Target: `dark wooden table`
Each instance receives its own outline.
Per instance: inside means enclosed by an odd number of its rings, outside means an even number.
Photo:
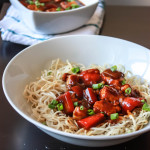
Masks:
[[[74,146],[76,145],[71,145],[57,140],[47,135],[41,131],[36,127],[27,121],[17,114],[15,110],[10,106],[5,97],[1,85],[0,87],[0,150],[75,150],[73,149],[89,150],[91,149],[98,150],[150,150],[150,132],[144,134],[131,141],[119,145],[108,147],[93,148]],[[104,21],[103,27],[100,34],[110,36],[116,37],[128,40],[142,45],[150,49],[150,7],[136,7],[110,6],[106,6],[106,13]],[[2,79],[2,75],[5,68],[10,59],[27,46],[22,45],[0,40],[0,80]],[[6,11],[7,7],[5,4],[1,11],[1,16],[5,16],[4,15]]]

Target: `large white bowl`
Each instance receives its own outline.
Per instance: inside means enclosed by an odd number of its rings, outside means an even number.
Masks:
[[[81,7],[71,10],[66,11],[50,12],[42,12],[34,11],[30,10],[25,7],[17,0],[10,0],[11,4],[15,7],[22,19],[28,28],[37,33],[44,34],[54,34],[66,32],[73,30],[85,24],[90,18],[93,14],[96,9],[99,0],[79,0],[85,4],[85,6]]]
[[[35,78],[41,75],[41,71],[45,69],[50,61],[57,58],[61,58],[63,60],[69,59],[71,61],[86,64],[84,65],[95,64],[103,65],[106,64],[120,64],[124,65],[127,69],[131,71],[135,74],[140,76],[150,81],[149,75],[150,69],[150,52],[148,49],[134,43],[119,39],[110,37],[100,36],[92,35],[94,36],[71,36],[61,37],[49,40],[27,48],[15,56],[8,64],[4,72],[2,81],[3,87],[4,92],[8,100],[11,105],[20,115],[46,133],[60,140],[73,144],[85,146],[108,146],[121,143],[127,141],[136,137],[146,132],[150,131],[150,123],[142,129],[133,133],[123,135],[111,136],[84,136],[67,133],[62,132],[46,126],[38,122],[31,117],[31,113],[30,106],[23,97],[22,93],[26,84],[30,82],[35,80]]]

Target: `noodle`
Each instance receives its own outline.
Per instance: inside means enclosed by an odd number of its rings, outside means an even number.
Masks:
[[[77,123],[73,118],[68,116],[62,112],[61,111],[57,111],[49,108],[48,105],[51,101],[60,95],[61,93],[66,92],[66,85],[64,81],[62,81],[62,77],[64,73],[67,73],[72,74],[71,69],[74,67],[79,66],[82,71],[86,70],[90,68],[95,68],[99,69],[100,72],[103,72],[106,68],[110,67],[108,65],[104,66],[104,67],[96,65],[92,65],[87,68],[86,69],[84,65],[80,64],[71,63],[68,61],[65,63],[58,59],[57,60],[53,60],[49,69],[43,71],[41,77],[36,80],[37,81],[32,82],[28,85],[26,85],[26,86],[23,94],[26,100],[31,103],[31,107],[33,114],[37,121],[41,122],[41,123],[45,122],[47,126],[51,127],[58,130],[75,134],[92,136],[101,135],[116,135],[128,133],[136,131],[143,128],[144,126],[148,124],[148,121],[150,117],[150,112],[147,112],[138,108],[133,111],[132,114],[122,116],[122,118],[118,123],[114,124],[107,122],[102,123],[96,127],[92,127],[90,130],[86,130],[78,127]],[[150,89],[148,83],[145,81],[140,80],[140,78],[135,76],[132,76],[131,72],[127,71],[125,73],[125,69],[122,65],[118,65],[119,70],[123,72],[125,74],[126,82],[131,85],[132,89],[136,89],[140,92],[141,96],[148,100],[147,101],[150,105]]]

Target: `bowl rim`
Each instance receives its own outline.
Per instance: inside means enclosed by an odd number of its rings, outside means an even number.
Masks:
[[[118,135],[109,136],[103,135],[91,136],[83,135],[79,135],[71,133],[69,133],[55,129],[51,127],[46,126],[30,117],[25,114],[13,103],[11,99],[7,93],[7,91],[5,83],[7,70],[9,69],[9,67],[14,60],[15,62],[15,59],[25,52],[30,50],[31,47],[33,47],[37,46],[41,44],[47,43],[53,40],[61,39],[65,38],[76,37],[98,37],[112,39],[116,40],[120,40],[123,42],[127,42],[134,45],[139,46],[149,53],[150,53],[150,50],[147,48],[143,46],[130,41],[114,37],[109,36],[97,35],[66,35],[68,36],[63,36],[50,39],[43,42],[38,43],[34,45],[32,45],[24,49],[14,56],[8,63],[4,70],[2,78],[2,87],[7,100],[13,108],[18,113],[24,118],[28,121],[36,126],[41,128],[42,129],[53,133],[58,134],[62,136],[71,137],[77,139],[94,140],[108,140],[121,139],[136,136],[140,135],[149,131],[150,131],[150,126],[149,128],[145,128],[145,127],[137,131],[131,133]],[[149,127],[150,125],[150,124],[148,125]]]
[[[20,0],[16,0],[15,2],[18,8],[21,9],[21,7],[24,11],[37,14],[63,14],[71,12],[76,12],[76,11],[88,8],[96,4],[98,5],[99,1],[100,0],[94,0],[96,1],[92,3],[92,4],[84,6],[78,8],[65,11],[48,12],[38,11],[31,10],[27,8],[18,1]],[[14,0],[10,0],[10,1],[12,4],[13,6],[14,1],[13,3]]]

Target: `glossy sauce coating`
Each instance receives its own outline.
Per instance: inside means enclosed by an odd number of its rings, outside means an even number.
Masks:
[[[97,69],[89,69],[84,71],[80,70],[79,73],[74,74],[70,74],[66,73],[62,76],[62,80],[65,82],[68,89],[68,91],[59,96],[56,100],[64,104],[64,113],[71,116],[72,117],[77,121],[79,127],[87,129],[89,129],[94,126],[105,121],[116,123],[120,120],[116,118],[116,120],[110,121],[110,117],[111,115],[116,113],[122,116],[122,115],[126,115],[128,111],[133,111],[136,107],[141,108],[144,104],[140,101],[143,99],[138,91],[133,89],[132,88],[129,84],[122,83],[123,80],[125,80],[124,75],[123,73],[116,70],[117,71],[112,71],[111,69],[107,69],[102,72],[102,73]]]

